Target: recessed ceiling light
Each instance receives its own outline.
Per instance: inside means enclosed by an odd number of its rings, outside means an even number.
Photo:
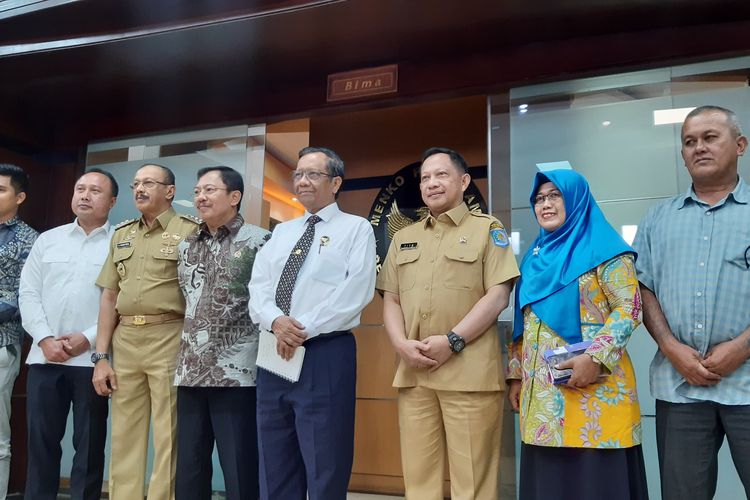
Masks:
[[[528,104],[521,104],[520,106],[519,104],[519,109],[522,110],[526,110],[528,108]]]
[[[602,126],[607,127],[611,125],[611,121],[610,121],[607,120],[602,122]]]

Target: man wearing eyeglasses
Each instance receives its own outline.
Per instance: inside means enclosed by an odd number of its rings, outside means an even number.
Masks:
[[[685,499],[706,500],[714,498],[717,476],[717,455],[726,435],[736,469],[750,499],[750,316],[750,267],[746,258],[750,240],[750,188],[738,174],[738,159],[745,153],[748,143],[735,112],[716,106],[702,106],[688,113],[681,130],[681,154],[693,182],[685,193],[652,207],[641,222],[633,245],[638,253],[637,267],[643,302],[644,324],[659,346],[651,365],[651,390],[656,402],[656,428],[662,495],[665,500]]]
[[[153,425],[154,460],[148,491],[148,500],[171,500],[174,496],[174,480],[176,461],[176,389],[173,384],[177,353],[185,310],[185,302],[177,280],[177,247],[184,238],[196,231],[198,221],[189,216],[177,214],[172,207],[175,190],[175,176],[167,167],[148,163],[137,171],[132,186],[136,208],[142,213],[140,219],[125,221],[117,226],[111,242],[107,259],[97,280],[102,289],[95,350],[91,357],[94,368],[93,383],[98,394],[112,396],[112,420],[109,498],[116,500],[143,499],[150,417]],[[108,359],[111,346],[114,364]]]
[[[270,240],[257,254],[249,287],[251,317],[265,330],[274,332],[278,355],[289,360],[298,348],[305,346],[304,358],[298,382],[291,382],[260,368],[257,383],[261,498],[265,500],[294,499],[327,500],[345,500],[352,466],[356,372],[356,345],[351,329],[359,325],[361,312],[374,296],[376,256],[374,232],[366,219],[339,211],[335,199],[343,181],[344,164],[336,153],[326,148],[308,147],[300,152],[297,167],[293,174],[294,192],[306,210],[303,217],[277,225]]]
[[[177,359],[175,383],[178,387],[178,450],[176,480],[176,500],[206,500],[211,497],[212,451],[216,442],[228,500],[258,500],[258,457],[256,415],[256,375],[255,364],[258,348],[258,326],[252,322],[248,312],[248,283],[257,252],[271,236],[267,230],[245,223],[239,211],[244,191],[242,175],[228,166],[201,168],[194,192],[194,203],[203,220],[197,233],[189,236],[178,245],[178,278],[186,303],[185,321]]]

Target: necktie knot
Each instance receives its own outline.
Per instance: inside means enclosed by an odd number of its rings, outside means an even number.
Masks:
[[[315,215],[312,215],[308,218],[307,223],[308,225],[312,226],[323,220],[319,216]]]

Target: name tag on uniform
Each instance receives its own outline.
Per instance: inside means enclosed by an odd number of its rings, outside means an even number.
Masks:
[[[418,243],[416,242],[412,242],[408,243],[402,243],[400,246],[400,250],[416,249],[418,247]]]
[[[126,241],[117,244],[117,248],[126,248],[131,247],[131,243],[130,241]]]

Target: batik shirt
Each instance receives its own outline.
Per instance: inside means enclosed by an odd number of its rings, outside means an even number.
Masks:
[[[15,216],[0,225],[0,347],[11,345],[19,345],[23,334],[18,305],[18,294],[21,270],[39,233]]]
[[[626,448],[641,444],[640,409],[637,396],[635,375],[626,347],[628,340],[641,321],[641,308],[637,277],[632,256],[624,255],[613,258],[579,277],[581,332],[583,340],[591,340],[592,344],[586,352],[604,365],[606,376],[599,381],[584,388],[575,388],[564,385],[554,385],[543,355],[544,351],[568,344],[526,306],[523,311],[524,323],[523,336],[511,345],[507,379],[523,379],[520,403],[521,438],[524,443],[540,446],[588,448]]]
[[[242,217],[238,215],[226,225],[220,227],[213,236],[204,222],[199,232],[186,238],[178,247],[178,280],[186,302],[185,321],[178,354],[175,385],[198,387],[227,387],[254,386],[256,377],[255,363],[258,346],[258,328],[250,318],[248,308],[249,293],[248,286],[255,257],[258,251],[270,237],[270,232],[252,225],[245,225]]]

